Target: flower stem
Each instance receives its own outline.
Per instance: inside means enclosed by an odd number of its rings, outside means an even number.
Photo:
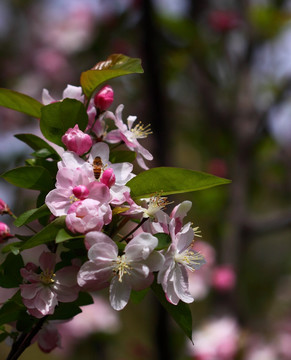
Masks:
[[[126,239],[131,235],[140,227],[149,219],[147,218],[143,218],[139,224],[125,236],[120,240],[120,242]]]
[[[48,316],[44,316],[46,317],[41,318],[37,324],[35,326],[30,332],[31,333],[22,333],[18,339],[13,345],[11,350],[6,360],[17,360],[19,357],[31,343],[32,340],[35,336],[41,329]]]

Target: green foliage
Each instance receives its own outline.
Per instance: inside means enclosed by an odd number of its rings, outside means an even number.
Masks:
[[[140,59],[136,58],[131,58],[121,54],[113,54],[104,61],[99,62],[90,70],[86,71],[81,74],[80,82],[84,93],[89,100],[97,87],[106,81],[117,77],[129,74],[138,73],[143,73]]]
[[[27,312],[25,307],[22,303],[19,291],[18,293],[14,295],[12,299],[9,300],[1,307],[0,312],[0,326],[9,323],[16,321],[22,316],[23,312]]]
[[[0,106],[1,106],[24,113],[31,116],[36,118],[40,118],[41,113],[41,109],[43,106],[41,103],[27,95],[19,93],[15,91],[9,90],[4,88],[0,88]]]
[[[66,229],[63,228],[59,230],[56,236],[56,243],[60,243],[65,241],[73,239],[77,239],[84,238],[84,235],[73,235],[69,233]]]
[[[46,150],[45,155],[45,158],[50,157],[54,159],[60,159],[60,157],[56,151],[44,140],[33,134],[16,134],[15,137],[25,143],[29,146],[34,150],[36,151],[36,155],[40,157],[44,157],[40,155],[40,151],[42,151]]]
[[[33,221],[42,217],[46,216],[50,214],[50,212],[48,208],[44,203],[40,208],[34,209],[29,210],[20,215],[14,222],[14,225],[18,227],[20,227]]]
[[[43,107],[41,112],[40,127],[41,130],[46,139],[60,146],[65,147],[61,139],[64,134],[69,128],[73,128],[77,123],[80,129],[80,130],[84,131],[88,123],[88,116],[86,110],[84,106],[81,102],[74,99],[69,99],[67,98],[62,101],[53,103]]]
[[[155,295],[159,301],[183,331],[188,338],[192,341],[192,315],[189,306],[181,301],[176,305],[174,305],[167,301],[165,294],[161,286],[155,282],[151,286],[151,287]]]
[[[22,166],[24,167],[19,167],[8,171],[0,176],[13,185],[24,188],[29,189],[48,191],[52,189],[54,185],[53,180],[48,170],[43,167],[39,166]]]
[[[128,182],[126,185],[130,187],[131,191],[131,198],[136,199],[147,198],[158,192],[162,193],[162,195],[166,195],[190,192],[201,190],[224,184],[230,183],[230,180],[225,179],[201,172],[180,168],[160,167],[150,169],[139,174]]]
[[[45,227],[40,231],[25,242],[23,244],[21,247],[21,250],[29,249],[30,248],[43,244],[54,242],[59,230],[65,227],[65,216],[61,216],[55,220]]]
[[[20,273],[20,269],[24,267],[24,264],[21,255],[19,255],[9,254],[1,265],[0,268],[0,287],[9,288],[18,287],[19,285],[22,281],[22,277]]]
[[[155,250],[162,250],[168,247],[171,242],[171,238],[168,234],[164,233],[158,233],[153,235],[158,239],[158,244]]]
[[[135,304],[139,304],[144,298],[148,292],[149,290],[149,288],[144,289],[139,291],[135,291],[133,290],[131,291],[130,300]]]

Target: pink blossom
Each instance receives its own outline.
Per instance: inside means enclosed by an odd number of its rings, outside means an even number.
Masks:
[[[40,256],[39,261],[41,272],[39,275],[37,272],[37,266],[31,263],[28,263],[25,268],[21,268],[21,275],[27,283],[20,285],[22,300],[28,311],[31,315],[40,318],[54,313],[55,306],[60,302],[71,302],[77,299],[79,290],[76,278],[79,268],[73,265],[62,268],[54,273],[56,258],[55,254],[48,252],[43,252]]]
[[[11,214],[11,212],[6,202],[4,202],[0,197],[0,215],[7,214]]]
[[[196,358],[206,360],[233,360],[235,355],[238,350],[239,342],[239,328],[234,318],[226,316],[218,319],[213,319],[207,322],[198,330],[193,332],[193,339],[195,346],[190,342],[188,348],[191,355]]]
[[[220,291],[228,291],[233,289],[235,285],[236,279],[236,275],[232,266],[228,265],[222,265],[214,268],[212,278],[212,283],[214,288]]]
[[[64,143],[68,150],[73,151],[80,156],[89,151],[92,145],[92,140],[90,136],[79,129],[78,125],[76,124],[73,128],[69,128],[66,132],[62,137],[62,142]]]
[[[101,231],[102,227],[110,223],[112,219],[112,211],[110,206],[108,202],[103,203],[99,201],[91,199],[86,199],[84,200],[75,202],[69,209],[68,214],[66,217],[66,225],[68,229],[74,233],[80,233],[84,234],[90,231]]]
[[[108,109],[112,103],[114,99],[114,93],[112,87],[108,85],[105,85],[94,97],[94,103],[96,107],[103,111]]]
[[[56,326],[49,322],[38,332],[36,339],[39,347],[44,353],[48,353],[58,347],[60,348],[61,346],[61,337],[59,332]]]
[[[131,289],[136,290],[141,290],[149,286],[152,282],[154,278],[152,272],[157,270],[161,267],[163,260],[163,256],[157,252],[153,251],[158,242],[156,238],[150,234],[146,233],[139,234],[130,241],[126,246],[123,255],[118,255],[118,246],[108,236],[101,232],[91,232],[86,235],[85,239],[86,245],[89,249],[88,254],[89,261],[83,264],[78,275],[78,282],[80,286],[90,290],[97,290],[105,288],[110,284],[110,302],[112,307],[116,310],[120,310],[124,308],[129,300]]]
[[[10,233],[10,229],[8,225],[2,222],[0,222],[0,243],[2,243],[9,239],[10,238],[14,236],[11,234]]]
[[[93,172],[90,165],[85,163],[84,165],[75,169],[65,167],[61,167],[57,174],[56,189],[50,191],[46,197],[45,203],[49,208],[53,215],[58,216],[66,215],[74,202],[86,199],[96,200],[98,204],[108,204],[111,198],[109,190],[107,186],[95,180]]]
[[[165,255],[165,261],[163,266],[158,275],[157,281],[161,284],[168,300],[170,302],[175,305],[181,300],[186,303],[192,303],[194,300],[189,291],[189,286],[187,270],[193,271],[198,269],[205,263],[205,259],[200,253],[193,250],[192,246],[194,238],[194,231],[191,227],[191,222],[182,227],[181,232],[175,233],[176,224],[175,223],[175,219],[171,219],[169,226],[172,243],[169,247]]]
[[[139,165],[144,169],[148,169],[148,167],[145,163],[143,158],[148,160],[152,160],[153,158],[152,154],[146,149],[141,145],[139,144],[138,139],[146,138],[151,132],[148,126],[144,126],[140,123],[139,123],[133,127],[133,123],[136,121],[136,116],[129,116],[127,120],[127,126],[122,120],[122,112],[124,107],[123,105],[119,105],[116,110],[115,116],[112,112],[106,112],[106,117],[112,119],[118,129],[110,131],[106,136],[105,140],[110,143],[117,143],[123,141],[129,149],[129,150],[134,151],[138,154],[136,158]]]

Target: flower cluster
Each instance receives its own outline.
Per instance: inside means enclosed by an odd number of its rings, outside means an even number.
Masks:
[[[123,105],[118,105],[115,113],[109,110],[114,100],[114,91],[108,84],[96,93],[97,88],[107,76],[116,77],[126,73],[142,72],[139,60],[126,57],[120,54],[114,54],[105,61],[96,64],[94,68],[81,74],[81,87],[68,85],[60,100],[53,99],[47,90],[43,90],[42,104],[33,99],[18,93],[17,109],[39,118],[41,131],[45,139],[29,134],[22,134],[21,139],[35,150],[33,159],[28,159],[26,166],[10,170],[2,175],[9,183],[25,188],[39,190],[38,207],[16,217],[5,202],[0,198],[0,214],[14,217],[16,226],[26,226],[31,235],[11,234],[10,229],[5,223],[0,223],[0,244],[3,254],[0,264],[0,272],[6,279],[0,281],[1,314],[13,328],[11,334],[5,330],[3,338],[10,336],[14,341],[10,357],[19,356],[30,343],[25,339],[38,340],[39,345],[46,353],[61,344],[52,320],[65,320],[78,314],[82,307],[93,302],[91,293],[108,287],[110,304],[114,310],[122,310],[128,303],[132,293],[152,287],[161,302],[167,301],[175,306],[181,301],[188,304],[194,300],[189,290],[189,274],[200,268],[205,262],[203,255],[193,249],[195,235],[199,236],[197,228],[190,222],[183,222],[192,205],[190,201],[184,201],[173,208],[169,216],[165,209],[170,203],[164,195],[203,189],[203,180],[206,187],[215,186],[229,181],[214,176],[185,169],[167,168],[148,169],[146,162],[152,160],[154,156],[139,142],[151,134],[150,125],[144,125],[134,116],[128,116],[126,123],[122,120]],[[143,171],[139,174],[134,174],[134,159]],[[21,336],[18,329],[25,329],[30,335]],[[35,230],[35,220],[42,226],[40,231]],[[51,334],[51,342],[45,340],[46,334]],[[63,151],[53,145],[63,146]],[[5,96],[11,96],[9,90]],[[23,316],[21,324],[17,322]],[[45,138],[53,144],[46,143]]]

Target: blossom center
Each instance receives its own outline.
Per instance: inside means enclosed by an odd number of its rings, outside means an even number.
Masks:
[[[144,213],[145,217],[154,217],[154,216],[159,210],[163,209],[168,205],[172,203],[167,201],[167,197],[162,197],[158,194],[156,195],[151,197],[149,201],[148,208],[144,210]]]
[[[40,280],[43,284],[48,285],[54,283],[54,279],[52,279],[56,276],[55,275],[53,271],[54,270],[51,270],[47,269],[43,271],[40,275]]]
[[[201,261],[204,261],[204,257],[198,252],[194,252],[194,251],[190,249],[187,249],[181,253],[176,253],[174,259],[176,262],[181,264],[193,272],[195,271],[195,269],[199,268],[201,264]]]
[[[133,134],[136,139],[141,138],[145,138],[149,135],[153,133],[152,132],[150,128],[150,124],[144,126],[140,121],[135,127],[130,130]]]
[[[130,271],[131,267],[127,261],[126,256],[124,255],[120,256],[117,256],[117,258],[114,262],[113,272],[117,275],[118,273],[119,281],[120,282],[122,282],[122,279],[123,275],[127,274],[130,275]]]

